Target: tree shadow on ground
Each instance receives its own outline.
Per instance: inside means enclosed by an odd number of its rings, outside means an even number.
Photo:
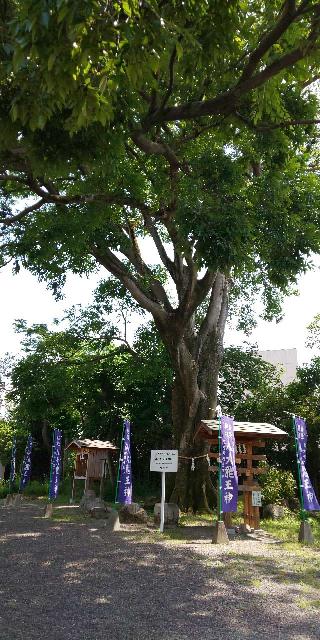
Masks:
[[[34,508],[14,510],[3,509],[0,528],[1,610],[0,640],[90,640],[183,640],[187,639],[256,640],[294,640],[319,640],[319,611],[302,609],[294,603],[296,597],[295,584],[284,583],[274,560],[259,556],[222,553],[212,558],[198,554],[185,547],[148,540],[137,532],[109,533],[106,528],[89,523],[56,522],[39,518],[39,511]],[[269,586],[262,589],[259,583],[267,579]]]

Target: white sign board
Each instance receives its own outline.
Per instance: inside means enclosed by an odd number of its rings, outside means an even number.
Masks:
[[[262,505],[262,498],[261,491],[252,491],[252,506],[261,507]]]
[[[151,450],[150,467],[150,471],[163,472],[177,472],[178,468],[178,450]]]

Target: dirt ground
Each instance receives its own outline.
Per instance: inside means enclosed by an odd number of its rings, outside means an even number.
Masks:
[[[19,508],[0,507],[0,640],[214,640],[320,640],[320,553],[303,548],[298,556],[286,551],[272,539],[263,537],[234,542],[225,547],[210,544],[210,527],[198,540],[195,531],[186,541],[164,542],[158,534],[127,527],[124,531],[110,534],[101,522],[67,522],[43,519],[41,507],[34,505],[24,505]]]

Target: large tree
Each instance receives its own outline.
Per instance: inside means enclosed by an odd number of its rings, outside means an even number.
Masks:
[[[16,271],[21,263],[50,284],[58,295],[68,269],[84,274],[100,265],[118,279],[140,306],[151,314],[168,353],[175,373],[172,402],[172,415],[176,445],[183,456],[201,454],[193,439],[196,422],[214,414],[230,286],[234,293],[263,290],[268,314],[276,307],[274,291],[285,292],[306,264],[310,252],[319,250],[318,178],[310,169],[309,157],[316,137],[317,99],[309,88],[318,76],[320,29],[320,3],[311,0],[259,2],[253,1],[128,1],[9,0],[1,4],[0,135],[1,151],[2,247],[3,263],[14,258]],[[206,491],[210,488],[206,462],[187,478],[186,465],[180,465],[173,497],[184,507],[206,505]],[[154,261],[146,260],[144,249],[146,236],[154,243]],[[16,208],[16,198],[30,198],[23,209]]]

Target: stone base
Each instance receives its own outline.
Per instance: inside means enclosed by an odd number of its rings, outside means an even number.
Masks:
[[[254,530],[255,529],[251,528],[249,524],[245,523],[241,523],[239,526],[239,530],[238,528],[239,533],[243,534],[247,534],[253,532]]]
[[[48,518],[52,517],[53,513],[53,505],[52,503],[48,503],[45,508],[44,518]]]
[[[212,541],[212,544],[228,544],[229,540],[225,524],[223,521],[218,521],[215,526],[214,529]]]
[[[120,522],[123,523],[133,524],[136,523],[146,524],[148,520],[148,516],[146,511],[137,503],[130,503],[132,504],[122,505],[119,510],[119,514]]]
[[[177,526],[179,521],[180,511],[178,505],[174,503],[164,503],[164,524],[166,525]],[[160,524],[161,514],[161,503],[156,503],[154,507],[154,520],[155,524]]]
[[[12,506],[13,502],[13,497],[15,497],[11,494],[8,494],[5,499],[5,506]]]
[[[119,515],[117,511],[115,510],[111,510],[108,514],[108,518],[106,519],[105,524],[106,528],[112,532],[115,532],[120,531],[121,527],[120,524]]]
[[[299,542],[307,544],[312,544],[314,543],[314,539],[311,527],[309,523],[305,521],[302,521],[300,525],[299,535],[298,538]]]
[[[95,491],[91,490],[87,490],[83,495],[79,506],[81,511],[87,515],[89,515],[94,518],[98,519],[107,518],[107,508],[104,502],[100,497],[96,497]]]

